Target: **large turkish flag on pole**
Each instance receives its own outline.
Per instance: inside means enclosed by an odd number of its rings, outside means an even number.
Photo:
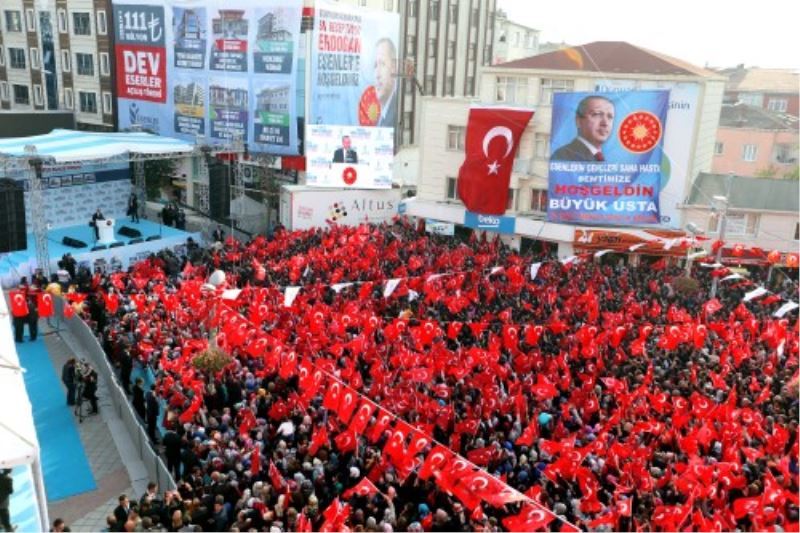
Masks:
[[[505,107],[471,107],[469,115],[465,146],[465,160],[460,169],[457,183],[458,195],[468,210],[485,215],[501,215],[505,213],[507,203],[510,178],[515,154],[523,131],[534,114],[533,110]]]

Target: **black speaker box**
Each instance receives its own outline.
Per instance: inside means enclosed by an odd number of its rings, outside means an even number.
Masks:
[[[68,236],[66,236],[62,239],[62,243],[66,246],[77,248],[86,248],[88,245],[84,242],[80,240],[72,238]]]
[[[136,238],[142,236],[141,232],[137,229],[126,226],[122,226],[122,227],[118,229],[117,233],[120,235],[131,238]]]
[[[10,252],[27,249],[27,238],[24,199],[24,191],[22,185],[15,180],[7,179],[0,179],[0,229],[0,253]]]
[[[137,238],[130,240],[128,243],[129,245],[138,244],[143,242],[143,239],[141,238]]]
[[[230,204],[231,198],[230,194],[231,168],[228,164],[222,163],[213,163],[209,167],[209,209],[211,218],[218,220],[224,219],[230,216]]]

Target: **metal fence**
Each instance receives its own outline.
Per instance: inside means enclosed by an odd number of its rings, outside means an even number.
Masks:
[[[164,462],[151,445],[144,428],[126,395],[112,366],[95,335],[84,321],[76,316],[68,320],[60,320],[61,327],[65,327],[74,337],[81,349],[80,356],[88,361],[97,370],[100,381],[106,385],[114,411],[122,422],[139,457],[145,466],[150,481],[156,482],[159,487],[175,490],[177,487]],[[59,298],[56,302],[55,316],[62,317],[64,301]]]

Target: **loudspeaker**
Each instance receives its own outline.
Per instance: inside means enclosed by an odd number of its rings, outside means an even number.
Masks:
[[[138,244],[143,242],[143,239],[141,238],[135,238],[137,239],[133,239],[128,242],[129,245]]]
[[[62,239],[62,243],[66,246],[77,248],[86,248],[88,245],[84,242],[80,240],[66,236]]]
[[[213,162],[209,167],[209,209],[211,218],[218,220],[222,220],[230,216],[230,203],[231,199],[230,195],[231,167],[227,164],[217,162]]]
[[[15,180],[9,179],[0,179],[0,228],[4,228],[0,232],[0,253],[27,249],[27,238],[24,199],[24,191],[22,185]]]
[[[142,236],[141,232],[137,229],[126,226],[122,226],[122,227],[118,229],[118,234],[127,237],[134,238]]]
[[[124,246],[124,243],[120,241],[117,241],[112,243],[107,247],[109,248],[113,248],[120,247]]]
[[[90,249],[92,250],[90,251],[97,251],[106,250],[108,246],[104,245],[96,245]]]
[[[153,241],[157,240],[161,238],[159,235],[152,235],[148,237],[147,236],[146,241]]]

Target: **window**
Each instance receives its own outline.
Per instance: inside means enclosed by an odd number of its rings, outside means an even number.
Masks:
[[[514,33],[514,41],[513,45],[515,46],[519,46],[521,42],[521,35],[519,31],[518,31]]]
[[[102,92],[103,106],[103,112],[106,114],[111,114],[113,110],[112,101],[112,97],[110,92]]]
[[[479,25],[480,15],[478,8],[474,8],[472,11],[471,16],[471,25],[476,27]]]
[[[454,91],[454,77],[452,76],[447,76],[445,80],[445,95],[453,95]]]
[[[786,112],[788,105],[787,99],[779,98],[781,99],[775,98],[777,99],[770,99],[767,106],[768,110],[776,112],[780,112],[782,113]]]
[[[67,109],[73,109],[74,107],[73,90],[70,88],[65,88],[64,93],[64,104]]]
[[[475,43],[470,43],[468,46],[468,60],[473,62],[476,58],[477,50],[477,44]]]
[[[79,91],[80,107],[80,111],[84,113],[91,113],[96,114],[98,110],[97,109],[96,93],[90,92]]]
[[[463,151],[464,147],[466,130],[465,126],[448,125],[448,130],[447,149],[455,151]]]
[[[406,39],[406,56],[412,56],[416,55],[416,36],[412,35],[408,35]]]
[[[745,104],[760,107],[763,105],[763,97],[762,93],[739,93],[738,98],[739,101]]]
[[[6,81],[0,81],[0,100],[8,101],[9,97],[9,93],[8,84]]]
[[[456,22],[457,14],[458,14],[457,9],[457,4],[451,2],[448,6],[448,20],[451,24]]]
[[[11,32],[22,32],[22,26],[21,15],[19,11],[8,10],[4,12],[5,14],[5,25],[6,31]]]
[[[62,72],[71,72],[71,58],[69,50],[62,50]]]
[[[787,144],[776,144],[774,147],[774,162],[781,164],[788,164],[797,163],[798,159],[798,150],[797,145]]]
[[[438,21],[440,5],[439,1],[432,1],[429,5],[429,20],[434,21]]]
[[[424,91],[426,95],[433,95],[435,92],[435,75],[426,75],[425,78]]]
[[[534,142],[535,158],[538,159],[545,159],[549,158],[549,135],[546,134],[536,133]]]
[[[720,142],[716,142],[715,145],[714,154],[718,156],[723,155],[724,151],[724,143]]]
[[[466,83],[465,92],[467,96],[474,96],[475,90],[475,81],[474,77],[470,76],[466,77]]]
[[[446,180],[447,189],[446,194],[446,200],[458,200],[457,189],[457,178],[453,177],[447,177]]]
[[[760,215],[753,213],[742,213],[728,212],[726,226],[726,235],[743,236],[755,236],[757,231]],[[718,213],[712,213],[709,217],[708,231],[711,233],[719,233],[719,227],[721,218]]]
[[[436,56],[437,46],[437,39],[435,38],[429,38],[428,41],[428,57],[434,57]]]
[[[448,41],[447,44],[447,58],[450,59],[454,58],[455,54],[456,46],[456,42],[454,41]]]
[[[532,189],[531,192],[531,202],[530,207],[531,211],[542,212],[547,212],[548,191],[543,189]]]
[[[407,5],[407,13],[409,17],[416,17],[417,15],[417,0],[408,0]]]
[[[100,70],[101,74],[106,76],[110,75],[110,69],[109,54],[105,52],[100,52]]]
[[[753,144],[744,144],[742,154],[742,159],[747,162],[752,162],[756,160],[757,154],[757,145]]]
[[[103,9],[97,12],[97,30],[98,34],[105,35],[107,32],[107,22],[106,13]]]
[[[553,100],[553,92],[569,92],[573,91],[574,84],[574,80],[554,79],[542,79],[541,84],[541,92],[539,102],[540,105],[551,105]]]
[[[360,3],[361,7],[366,7],[367,3],[367,0],[360,0]]]
[[[91,22],[90,13],[86,12],[74,12],[73,15],[73,35],[91,35]]]
[[[29,7],[26,11],[26,24],[27,30],[32,32],[36,30],[34,10]]]
[[[508,188],[508,193],[507,204],[506,209],[512,211],[516,211],[517,207],[516,198],[517,200],[516,190],[512,188]]]
[[[413,111],[404,111],[403,114],[402,123],[404,127],[413,127],[413,119],[414,121]]]
[[[35,105],[40,106],[43,104],[43,95],[42,86],[37,84],[33,86],[34,90],[34,101]]]
[[[32,69],[36,69],[40,68],[40,61],[38,48],[32,47],[34,48],[30,48],[30,61]]]
[[[533,32],[528,32],[527,37],[526,48],[531,49],[537,48],[536,47],[536,34]]]
[[[24,85],[13,84],[14,103],[24,105],[30,105],[30,101],[29,90],[28,86]]]
[[[5,52],[4,48],[2,44],[0,44],[0,66],[4,66],[5,64]]]
[[[26,60],[25,49],[21,48],[16,48],[8,47],[9,57],[9,64],[10,68],[19,69],[26,69]]]
[[[57,22],[58,26],[58,31],[61,33],[67,33],[67,22],[66,13],[64,9],[59,9],[58,12]]]
[[[518,77],[496,77],[496,102],[503,102],[525,104],[527,103],[527,79]]]
[[[486,64],[490,64],[491,62],[492,54],[492,50],[491,46],[488,44],[484,46],[483,59],[483,63]]]
[[[94,76],[94,70],[93,55],[84,53],[76,53],[76,66],[77,74],[81,75],[90,76]]]

